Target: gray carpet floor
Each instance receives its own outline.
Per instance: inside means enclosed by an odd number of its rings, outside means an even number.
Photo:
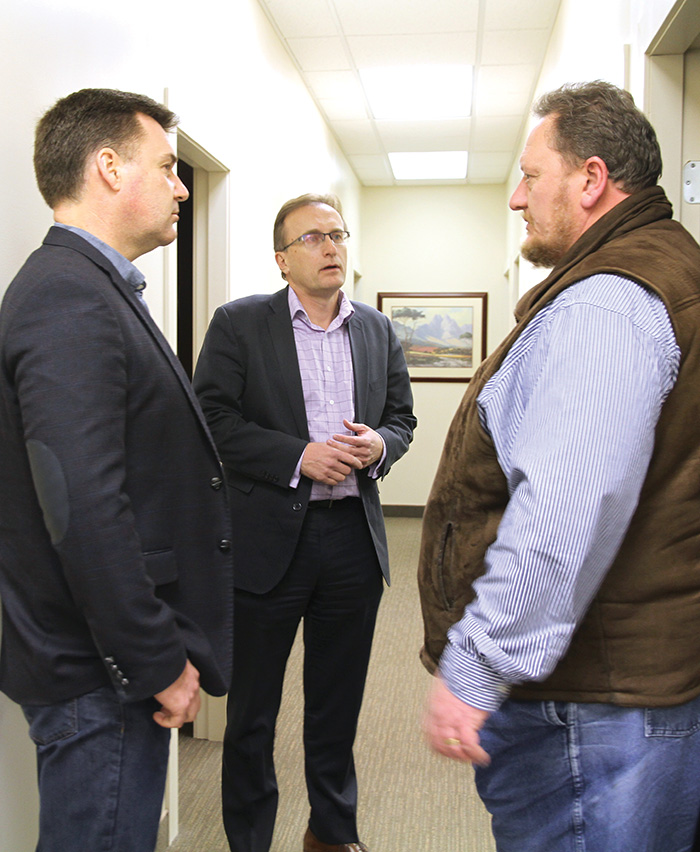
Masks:
[[[495,846],[489,828],[489,817],[475,792],[472,769],[432,753],[423,742],[419,723],[431,679],[417,659],[423,633],[415,577],[420,534],[419,519],[389,517],[387,521],[393,585],[385,593],[380,609],[355,751],[359,785],[359,826],[361,838],[373,852],[493,852]],[[161,836],[158,852],[228,852],[219,812],[220,744],[182,736],[180,742],[180,834],[169,848]],[[276,762],[280,792],[279,810],[271,852],[300,852],[308,817],[308,806],[303,778],[303,754],[301,744],[301,643],[298,637],[289,663],[276,743]]]

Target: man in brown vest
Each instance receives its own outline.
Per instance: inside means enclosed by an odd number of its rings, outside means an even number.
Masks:
[[[419,574],[425,627],[424,664],[437,675],[424,722],[431,747],[452,758],[475,763],[478,792],[491,814],[499,852],[682,852],[691,849],[700,803],[700,450],[700,247],[672,217],[671,207],[658,183],[662,162],[654,130],[627,93],[605,82],[565,86],[541,98],[534,111],[541,120],[530,135],[521,158],[522,179],[509,203],[528,223],[522,256],[553,271],[516,306],[516,327],[478,370],[452,422],[425,514]]]

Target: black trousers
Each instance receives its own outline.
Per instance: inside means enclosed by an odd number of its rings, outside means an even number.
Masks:
[[[357,841],[357,785],[352,751],[363,693],[377,612],[383,589],[382,575],[360,498],[347,498],[327,508],[309,508],[292,564],[278,587],[261,596],[237,590],[234,619],[234,674],[228,700],[222,779],[223,820],[231,852],[268,852],[273,834],[278,798],[273,753],[275,726],[280,704],[285,668],[300,620],[304,621],[304,738],[306,783],[311,810],[309,826],[322,842],[337,844]]]

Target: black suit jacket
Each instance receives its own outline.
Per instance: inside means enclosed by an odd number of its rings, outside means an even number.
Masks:
[[[0,688],[19,703],[45,704],[74,697],[110,682],[123,701],[140,700],[163,690],[181,674],[188,657],[200,671],[202,687],[216,695],[227,691],[232,641],[232,557],[230,522],[218,455],[184,371],[150,316],[109,261],[79,235],[52,227],[41,248],[32,254],[7,290],[0,313],[0,595],[3,607],[3,641],[0,662]]]
[[[235,582],[237,587],[259,594],[268,591],[278,583],[291,562],[307,508],[312,482],[304,476],[296,489],[288,486],[309,437],[307,419],[288,300],[287,287],[273,295],[258,295],[237,300],[219,308],[212,319],[195,372],[194,385],[221,455],[228,483],[235,539]],[[412,395],[404,355],[388,318],[365,304],[353,303],[355,311],[348,324],[354,371],[355,421],[364,423],[381,435],[387,448],[383,474],[407,451],[417,421],[412,413]],[[357,476],[362,501],[384,576],[389,582],[389,569],[385,529],[376,481],[363,470]]]

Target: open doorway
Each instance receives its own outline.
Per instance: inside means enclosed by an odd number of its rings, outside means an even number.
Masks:
[[[673,7],[662,26],[652,39],[647,49],[647,84],[645,88],[645,110],[656,130],[663,156],[663,172],[661,183],[673,206],[675,216],[696,239],[700,240],[700,205],[689,203],[683,199],[683,167],[686,162],[700,160],[700,4],[695,0],[679,0]]]
[[[178,172],[190,193],[189,201],[180,206],[180,220],[178,225],[177,260],[169,269],[165,323],[177,354],[190,379],[213,311],[228,299],[229,242],[228,185],[229,171],[223,164],[179,128],[177,139]]]
[[[194,220],[193,211],[196,205],[194,181],[194,167],[181,158],[178,163],[178,175],[190,192],[188,201],[180,205],[178,228],[177,253],[177,322],[176,353],[188,377],[192,379],[194,364],[194,321],[193,317],[194,303]]]

